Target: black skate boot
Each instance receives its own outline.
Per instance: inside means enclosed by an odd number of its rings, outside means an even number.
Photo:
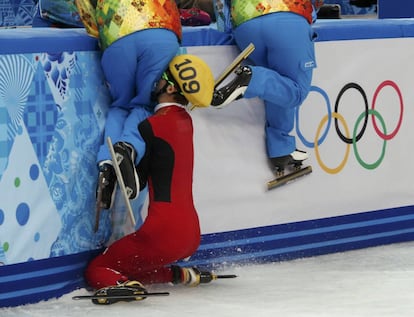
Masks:
[[[137,197],[139,190],[139,180],[137,172],[135,166],[135,160],[136,154],[134,148],[130,144],[123,142],[117,142],[114,146],[114,151],[115,151],[122,176],[129,199],[134,199]]]
[[[307,152],[296,149],[296,150],[291,153],[291,154],[279,157],[276,157],[270,158],[270,162],[274,171],[276,175],[283,175],[284,171],[287,166],[293,166],[294,169],[300,169],[301,166],[303,161],[307,159],[309,157]]]
[[[97,206],[101,209],[109,209],[112,207],[113,199],[115,193],[116,179],[116,175],[111,161],[107,160],[109,161],[104,161],[100,162],[98,167],[99,169],[99,177],[97,185],[96,192]]]
[[[233,274],[218,275],[208,271],[202,271],[195,267],[189,268],[181,267],[174,264],[171,268],[173,275],[173,279],[172,284],[181,284],[192,287],[201,284],[209,283],[214,280],[223,279],[236,278],[237,276]]]
[[[127,301],[125,302],[144,300],[146,297],[147,291],[141,283],[137,281],[128,281],[118,285],[102,288],[96,291],[94,295],[97,297],[102,296],[102,298],[93,298],[92,301],[94,304],[101,305],[109,305],[121,301]]]
[[[173,284],[182,284],[193,287],[198,285],[201,283],[208,283],[215,279],[216,279],[215,275],[210,272],[206,271],[201,271],[195,267],[189,268],[180,267],[175,265],[171,267],[173,274]]]
[[[211,104],[213,106],[216,108],[221,108],[227,105],[233,101],[242,98],[244,93],[247,88],[252,76],[252,72],[250,67],[246,66],[241,66],[235,71],[236,77],[230,83],[214,92],[213,97]]]

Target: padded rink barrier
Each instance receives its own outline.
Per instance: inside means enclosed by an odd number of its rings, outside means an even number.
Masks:
[[[412,136],[414,95],[411,88],[411,75],[414,71],[410,55],[413,39],[414,28],[411,20],[363,21],[319,21],[315,27],[320,39],[316,44],[318,67],[315,72],[312,90],[304,104],[298,111],[295,131],[299,147],[309,151],[313,173],[281,188],[266,192],[266,182],[272,178],[266,162],[264,142],[264,114],[262,102],[258,99],[240,100],[222,110],[197,109],[192,112],[195,131],[195,158],[194,197],[202,225],[202,243],[198,251],[184,264],[214,267],[238,263],[250,263],[285,260],[379,245],[414,240],[414,223],[413,172],[407,168],[406,157],[413,156],[411,144]],[[0,257],[0,306],[15,306],[60,296],[84,285],[83,271],[88,261],[108,242],[132,229],[123,227],[122,199],[117,199],[114,211],[104,214],[98,234],[93,232],[96,171],[95,161],[97,149],[101,142],[104,120],[109,101],[99,64],[100,55],[95,41],[80,29],[23,29],[0,32],[0,107],[1,132],[0,150]],[[205,59],[212,68],[215,75],[220,73],[238,53],[230,36],[207,28],[185,29],[183,44],[187,52],[196,54]],[[145,194],[136,204],[138,227],[145,215]],[[367,123],[360,141],[352,142],[353,134],[359,135],[366,117]],[[342,133],[350,142],[341,140]]]
[[[83,280],[82,271],[93,250],[100,249],[110,233],[106,225],[96,234],[92,230],[94,203],[94,188],[97,175],[96,154],[101,138],[105,115],[109,100],[100,67],[100,55],[95,42],[83,30],[11,29],[1,31],[2,45],[0,49],[0,124],[2,132],[0,138],[0,190],[2,197],[0,204],[0,263],[0,306],[18,305],[58,295],[78,287]]]

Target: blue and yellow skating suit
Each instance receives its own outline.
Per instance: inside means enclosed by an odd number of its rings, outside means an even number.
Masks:
[[[292,12],[303,16],[311,25],[312,21],[313,3],[317,9],[323,4],[323,1],[317,0],[318,1],[306,0],[232,0],[231,13],[234,26],[238,26],[244,22],[256,17],[267,14],[277,12]]]
[[[91,0],[75,0],[82,20],[87,30],[92,36],[99,37],[101,48],[103,50],[115,41],[120,38],[137,31],[153,28],[164,28],[173,31],[181,41],[182,35],[179,13],[176,4],[174,0],[97,0],[96,8],[91,4]]]

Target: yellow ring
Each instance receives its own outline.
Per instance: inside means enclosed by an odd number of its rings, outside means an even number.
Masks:
[[[344,167],[347,161],[349,155],[350,149],[350,144],[347,144],[345,156],[341,163],[335,168],[330,168],[325,165],[320,158],[318,142],[320,132],[321,132],[323,126],[328,120],[329,113],[323,117],[323,118],[320,123],[317,130],[314,142],[314,146],[315,154],[317,161],[321,168],[326,172],[330,174],[335,174],[340,172]],[[334,112],[331,113],[332,118],[336,118],[341,122],[344,127],[346,136],[348,138],[350,138],[350,133],[348,127],[344,118],[341,114]]]

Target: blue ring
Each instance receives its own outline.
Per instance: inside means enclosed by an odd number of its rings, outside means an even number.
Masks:
[[[332,115],[331,106],[329,98],[326,92],[322,89],[316,86],[311,86],[309,92],[313,91],[321,94],[325,100],[327,106],[328,114],[328,120],[326,128],[324,132],[318,141],[318,146],[320,146],[328,135],[329,129],[331,125]],[[314,142],[307,141],[300,131],[299,128],[299,108],[301,107],[297,107],[296,110],[296,131],[297,135],[301,141],[306,147],[310,148],[314,148],[315,144]]]

